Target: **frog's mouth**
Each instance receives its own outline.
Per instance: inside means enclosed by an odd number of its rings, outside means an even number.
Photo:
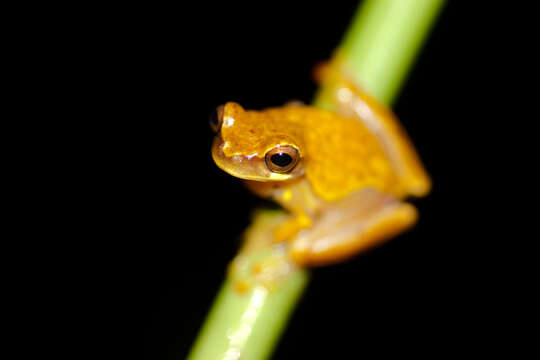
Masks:
[[[229,174],[242,179],[260,181],[282,181],[290,178],[291,176],[287,174],[274,173],[268,170],[263,157],[262,157],[257,154],[247,156],[243,155],[237,155],[229,156],[225,155],[223,148],[225,144],[221,136],[217,135],[214,139],[212,147],[212,157],[217,166]]]

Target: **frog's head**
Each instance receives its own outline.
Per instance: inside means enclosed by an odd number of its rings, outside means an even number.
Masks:
[[[224,105],[219,106],[211,117],[210,126],[216,134],[212,148],[212,155],[215,162],[221,169],[236,177],[249,180],[262,181],[279,181],[291,179],[304,174],[304,167],[302,163],[301,152],[298,144],[287,129],[279,119],[264,111],[246,111],[238,103],[229,102]]]

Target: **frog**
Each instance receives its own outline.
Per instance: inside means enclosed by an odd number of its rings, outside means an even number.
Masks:
[[[322,66],[318,72],[325,106],[311,106],[294,101],[284,105],[258,110],[247,110],[238,103],[231,101],[217,107],[210,120],[210,125],[215,134],[212,144],[212,157],[216,165],[230,175],[242,179],[249,190],[262,197],[271,199],[288,212],[288,217],[275,226],[270,237],[272,243],[279,245],[294,264],[301,267],[325,266],[347,260],[406,231],[416,223],[419,213],[407,198],[427,196],[431,188],[431,180],[410,138],[392,110],[371,96],[343,71],[334,66]]]

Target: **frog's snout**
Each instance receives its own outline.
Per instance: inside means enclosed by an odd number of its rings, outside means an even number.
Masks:
[[[267,169],[263,158],[260,157],[256,154],[248,156],[242,155],[237,155],[227,156],[223,150],[226,145],[221,136],[217,135],[214,139],[212,147],[212,157],[217,166],[226,172],[236,177],[248,180],[266,181],[271,180],[272,175]]]

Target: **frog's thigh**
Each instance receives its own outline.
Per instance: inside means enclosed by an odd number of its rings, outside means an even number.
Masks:
[[[400,201],[393,197],[379,193],[373,190],[358,193],[326,210],[311,228],[301,231],[291,245],[290,254],[294,261],[303,265],[323,265],[338,262],[391,238],[414,224],[417,218],[417,211],[412,205]]]

